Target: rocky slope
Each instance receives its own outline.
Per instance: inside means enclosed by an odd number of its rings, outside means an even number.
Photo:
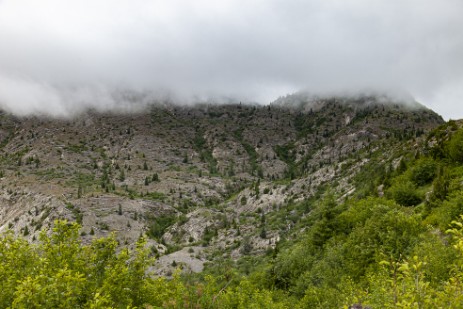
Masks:
[[[1,147],[0,232],[10,229],[34,241],[42,229],[51,227],[55,218],[75,220],[82,224],[82,237],[84,241],[116,231],[121,245],[131,245],[140,235],[147,234],[153,254],[159,255],[159,273],[168,273],[179,264],[193,271],[201,270],[205,261],[225,255],[235,259],[243,255],[262,252],[274,247],[281,237],[288,237],[298,229],[298,223],[310,210],[310,200],[328,188],[343,196],[362,193],[355,189],[355,178],[361,167],[380,160],[397,164],[402,146],[412,147],[422,134],[444,122],[440,116],[418,104],[406,105],[384,97],[367,96],[336,98],[311,98],[295,95],[280,99],[268,106],[199,104],[194,106],[156,105],[136,114],[119,114],[88,112],[72,119],[18,118],[4,113],[0,119],[0,139]]]

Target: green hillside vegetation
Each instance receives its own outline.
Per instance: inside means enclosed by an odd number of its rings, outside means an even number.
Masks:
[[[119,247],[115,237],[96,239],[90,244],[81,244],[78,224],[58,220],[50,233],[42,232],[38,244],[32,244],[9,233],[4,234],[0,242],[0,308],[13,308],[347,308],[355,303],[361,308],[461,308],[463,303],[463,134],[457,123],[451,121],[434,130],[418,145],[404,144],[405,149],[395,157],[366,165],[356,179],[357,194],[350,198],[340,198],[327,190],[321,193],[319,199],[294,203],[289,201],[287,207],[308,210],[297,223],[303,232],[283,237],[274,250],[270,250],[263,256],[245,256],[235,263],[230,260],[219,261],[198,275],[174,274],[172,278],[160,278],[149,273],[153,260],[142,236],[132,250]],[[261,215],[262,238],[265,238],[265,224],[272,224],[272,219]]]

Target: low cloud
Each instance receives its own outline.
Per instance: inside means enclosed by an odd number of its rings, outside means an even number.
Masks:
[[[181,103],[214,98],[230,98],[267,103],[282,95],[303,89],[316,93],[363,89],[402,89],[411,93],[423,103],[448,117],[463,117],[463,104],[458,104],[463,84],[463,37],[460,32],[463,27],[463,2],[456,0],[441,1],[397,0],[388,1],[354,0],[347,1],[327,0],[302,1],[254,0],[195,1],[101,0],[60,1],[2,0],[0,6],[0,107],[19,115],[34,114],[68,115],[87,108],[108,109],[132,107],[137,98],[143,103],[168,97]],[[123,93],[138,93],[132,97]]]

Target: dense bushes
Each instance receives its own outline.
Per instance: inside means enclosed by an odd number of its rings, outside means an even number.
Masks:
[[[422,199],[416,189],[415,185],[411,181],[405,180],[400,179],[395,182],[388,191],[388,196],[394,200],[397,203],[404,206],[414,206],[419,204],[422,200]]]
[[[290,308],[289,299],[284,298],[277,300],[271,291],[263,290],[248,280],[240,280],[238,284],[225,290],[223,285],[210,276],[204,282],[191,285],[184,283],[177,274],[172,279],[156,278],[147,272],[153,261],[149,257],[143,238],[138,241],[133,252],[126,249],[117,250],[118,244],[114,237],[96,239],[89,245],[82,245],[79,238],[79,225],[56,220],[53,232],[48,236],[46,232],[42,233],[38,244],[32,244],[7,232],[0,240],[0,308],[180,308]]]
[[[437,166],[436,162],[433,160],[428,158],[424,158],[416,162],[414,166],[411,170],[411,180],[418,186],[422,186],[429,183],[433,181],[434,177],[436,176]]]
[[[153,286],[148,283],[145,273],[149,266],[150,262],[142,240],[138,241],[136,250],[131,253],[125,249],[117,254],[116,249],[118,245],[114,237],[99,239],[95,240],[91,245],[85,246],[80,243],[79,234],[79,225],[57,220],[53,232],[49,237],[44,231],[41,235],[39,244],[33,245],[21,239],[16,239],[10,234],[4,235],[0,243],[0,254],[2,262],[0,269],[0,295],[0,307],[5,308],[10,306],[14,308],[36,308],[40,307],[51,308],[87,307],[100,308],[114,306],[138,306],[144,304],[146,295],[152,294]]]
[[[463,163],[463,130],[459,130],[458,132],[454,134],[448,144],[447,150],[448,150],[449,157],[453,160],[459,163]]]

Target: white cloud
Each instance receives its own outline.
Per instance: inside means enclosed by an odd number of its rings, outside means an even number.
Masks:
[[[312,0],[247,0],[199,1],[176,0],[68,0],[4,0],[0,5],[0,77],[0,105],[16,113],[38,112],[63,113],[90,106],[113,108],[114,100],[109,89],[116,88],[170,92],[183,99],[194,97],[221,96],[267,102],[278,96],[304,88],[314,91],[365,88],[404,88],[447,117],[456,116],[447,114],[458,98],[459,81],[463,80],[463,37],[460,32],[463,27],[463,3],[459,0],[389,0]],[[94,99],[82,100],[82,93],[99,95]],[[463,117],[463,111],[458,111],[457,117]]]

